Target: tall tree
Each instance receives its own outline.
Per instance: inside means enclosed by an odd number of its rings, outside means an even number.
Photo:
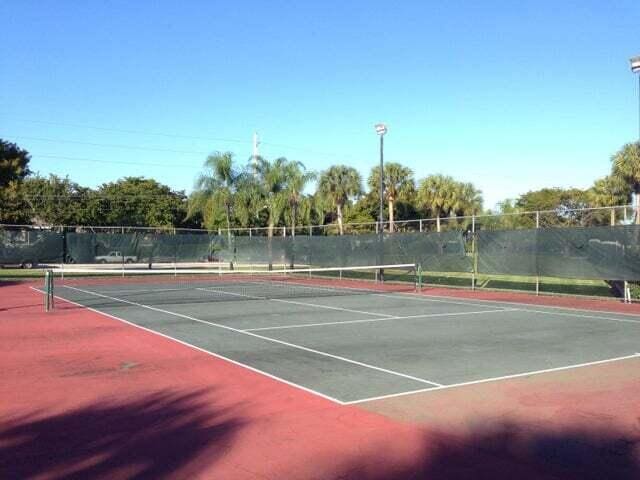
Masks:
[[[318,189],[319,193],[326,199],[327,199],[336,210],[340,235],[344,235],[343,218],[343,209],[346,203],[351,199],[361,194],[362,190],[361,184],[362,180],[360,175],[356,169],[342,165],[335,165],[322,173],[319,180]]]
[[[410,197],[415,189],[415,183],[412,170],[398,163],[392,162],[384,164],[384,196],[388,203],[389,229],[392,233],[394,229],[395,209],[395,203],[398,199]],[[379,190],[380,176],[380,167],[378,166],[372,169],[368,179],[368,185],[372,192]]]
[[[188,215],[202,214],[208,229],[215,223],[215,218],[223,214],[227,232],[227,236],[231,236],[232,209],[240,175],[235,167],[232,152],[217,152],[207,157],[204,166],[206,171],[197,178],[195,189],[190,198]]]
[[[450,213],[458,200],[457,195],[459,191],[459,185],[452,177],[440,174],[436,174],[427,177],[421,181],[418,189],[417,198],[420,206],[430,212],[436,219],[437,231],[441,232],[441,217]]]
[[[91,225],[100,221],[97,210],[93,208],[95,199],[95,192],[72,181],[68,177],[62,178],[51,174],[48,178],[38,176],[26,178],[22,183],[21,191],[25,203],[28,207],[31,222],[42,225]]]
[[[588,192],[590,204],[594,207],[610,207],[627,204],[631,190],[628,184],[624,182],[621,178],[610,175],[596,180],[591,188]],[[615,225],[615,210],[613,207],[610,212],[610,225]]]
[[[471,182],[458,183],[458,188],[456,193],[457,199],[454,209],[456,214],[466,216],[475,215],[481,212],[483,204],[482,192],[475,187]]]
[[[315,178],[315,174],[306,170],[303,164],[298,161],[290,161],[284,165],[285,173],[285,195],[287,196],[288,206],[290,210],[291,220],[291,235],[295,237],[295,232],[300,208],[304,200],[304,196],[303,192],[306,185]]]
[[[233,210],[236,218],[241,227],[248,228],[253,227],[258,225],[260,218],[260,214],[264,204],[263,194],[259,180],[251,171],[244,171],[238,178]]]
[[[28,167],[30,156],[28,152],[22,149],[15,144],[0,139],[0,188],[8,186],[11,182],[20,181],[31,173]]]
[[[519,196],[516,202],[516,206],[527,212],[542,211],[546,212],[541,218],[545,225],[564,225],[580,223],[582,218],[580,210],[589,206],[589,196],[587,191],[576,188],[567,189],[559,188],[541,188],[543,189],[528,192]]]
[[[640,142],[625,144],[612,158],[612,174],[629,185],[634,194],[635,200],[635,220],[636,224],[640,224]]]
[[[143,177],[126,177],[115,182],[105,183],[98,188],[95,194],[98,204],[99,213],[102,218],[102,222],[107,225],[147,226],[170,227],[181,224],[186,215],[186,197],[183,191],[174,191],[168,186],[151,179],[147,179]]]
[[[257,173],[261,188],[264,200],[264,205],[268,213],[268,237],[272,237],[274,229],[281,219],[287,204],[287,191],[286,193],[288,160],[283,157],[278,158],[273,161],[269,161],[262,157],[257,157],[255,169]]]

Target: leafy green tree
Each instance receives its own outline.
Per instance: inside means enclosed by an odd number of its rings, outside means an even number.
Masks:
[[[482,209],[482,196],[480,191],[471,183],[458,182],[450,176],[438,174],[436,175],[431,175],[422,180],[419,186],[417,196],[417,201],[420,206],[429,213],[436,218],[436,228],[439,233],[441,230],[441,218],[444,216],[468,216],[478,214]]]
[[[205,171],[197,178],[195,190],[190,197],[188,215],[191,216],[197,213],[201,214],[207,227],[210,228],[219,223],[221,217],[223,216],[228,235],[231,235],[232,212],[240,176],[234,164],[233,154],[229,152],[222,153],[217,152],[207,157],[205,164]]]
[[[51,174],[47,179],[40,176],[30,177],[24,180],[21,187],[22,198],[28,209],[31,222],[42,225],[91,225],[100,221],[99,215],[95,207],[95,193],[88,188],[83,187],[66,177],[62,178]]]
[[[554,210],[562,211],[568,209],[583,208],[587,206],[588,200],[586,192],[580,189],[542,188],[542,189],[531,191],[521,195],[516,201],[516,205],[528,212]]]
[[[588,192],[590,205],[594,207],[606,207],[627,204],[631,191],[630,186],[619,177],[611,175],[596,180],[591,188]],[[610,209],[610,225],[615,225],[615,208]]]
[[[187,214],[187,202],[184,192],[172,190],[169,186],[164,185],[154,180],[141,177],[126,177],[115,182],[105,183],[98,188],[95,194],[98,212],[102,220],[101,223],[108,225],[171,227],[182,224]]]
[[[456,204],[456,191],[458,188],[458,184],[452,177],[440,174],[428,176],[420,182],[417,195],[417,200],[420,206],[436,218],[437,231],[441,232],[441,217],[449,214]]]
[[[264,201],[264,207],[268,214],[268,237],[272,237],[275,226],[277,226],[282,217],[287,205],[288,199],[287,190],[287,171],[289,163],[287,159],[283,157],[278,158],[271,162],[262,157],[258,157],[255,168],[257,173]]]
[[[315,173],[306,171],[304,165],[298,161],[290,161],[284,165],[285,183],[285,194],[287,198],[291,221],[291,235],[295,237],[295,231],[301,206],[305,199],[303,192],[306,185],[316,177]]]
[[[511,230],[521,228],[535,228],[535,219],[530,215],[526,215],[524,209],[516,205],[516,199],[506,199],[497,203],[497,209],[486,211],[486,216],[481,217],[479,223],[478,228],[493,230],[501,229],[506,230]]]
[[[541,215],[541,226],[580,224],[583,216],[579,210],[589,207],[589,196],[587,191],[575,188],[570,189],[554,188],[544,188],[536,191],[530,191],[520,196],[516,202],[516,206],[527,212],[544,211]]]
[[[415,183],[412,170],[398,163],[391,162],[384,165],[384,195],[388,205],[389,229],[392,233],[394,229],[395,211],[394,205],[397,200],[409,198],[412,196],[415,190]],[[372,169],[368,179],[368,185],[371,191],[378,191],[380,180],[380,167],[378,166]]]
[[[331,167],[320,175],[318,187],[318,191],[336,211],[340,236],[344,234],[343,219],[343,207],[354,197],[359,196],[362,192],[361,184],[362,180],[360,175],[356,169],[342,165],[336,165]]]
[[[472,183],[466,182],[464,183],[459,183],[456,194],[456,202],[454,210],[457,215],[464,216],[478,215],[482,210],[483,203],[482,192],[475,187]]]
[[[241,227],[247,228],[250,227],[262,226],[260,214],[262,211],[264,204],[263,196],[261,186],[256,176],[248,172],[245,172],[239,176],[234,201],[234,208],[235,217]]]
[[[0,223],[7,224],[31,224],[32,212],[25,200],[22,187],[22,182],[15,181],[11,181],[4,187],[0,189]]]
[[[15,144],[0,139],[0,188],[4,188],[12,182],[20,181],[31,173],[28,167],[30,156],[28,152],[22,149]]]
[[[612,158],[612,172],[613,176],[623,181],[630,187],[634,194],[635,200],[635,216],[636,224],[640,224],[640,142],[625,144]]]

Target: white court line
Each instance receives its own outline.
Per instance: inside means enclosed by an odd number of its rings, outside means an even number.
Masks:
[[[339,307],[328,306],[326,305],[309,303],[289,300],[280,299],[265,297],[252,296],[252,295],[237,293],[208,288],[196,288],[199,290],[210,292],[219,292],[225,294],[245,297],[249,298],[266,300],[271,301],[293,304],[328,309],[348,312],[351,313],[355,313],[385,317],[394,317],[393,315],[387,314],[364,311],[350,309]],[[242,330],[245,331],[250,331],[253,329]]]
[[[186,319],[246,335],[293,348],[342,361],[348,363],[400,377],[409,379],[418,382],[438,386],[442,386],[441,384],[417,377],[376,366],[344,357],[321,351],[284,341],[264,336],[251,332],[241,330],[231,327],[213,322],[207,321],[190,316],[131,301],[97,293],[65,285],[64,287],[84,293],[131,305]]]
[[[492,304],[515,305],[522,307],[517,310],[524,312],[540,313],[550,315],[560,315],[571,316],[580,318],[597,319],[601,320],[640,324],[640,316],[635,314],[602,311],[594,310],[595,313],[608,313],[616,315],[632,316],[638,318],[638,320],[627,319],[607,316],[581,314],[571,312],[591,312],[590,310],[586,310],[567,307],[563,307],[542,305],[537,305],[540,307],[555,309],[552,311],[540,310],[523,307],[536,306],[535,304],[514,302],[507,302],[488,300],[473,300]],[[476,303],[449,301],[444,299],[445,297],[429,298],[429,295],[423,295],[397,292],[406,298],[410,298],[415,300],[429,302],[438,302],[464,305],[465,304],[479,306],[483,306]],[[381,294],[381,296],[390,296],[395,298],[395,296]],[[561,309],[561,312],[556,311]]]
[[[108,313],[95,309],[74,301],[55,295],[56,299],[78,306],[98,314],[121,322],[178,343],[188,347],[244,368],[290,386],[318,396],[343,406],[344,402],[340,400],[307,387],[292,382],[267,372],[217,353],[210,351],[187,342],[148,328]],[[44,294],[46,292],[34,287],[29,288]]]
[[[557,310],[563,310],[579,312],[584,312],[601,313],[632,317],[640,319],[640,314],[635,313],[615,312],[603,310],[580,309],[580,308],[562,306],[548,305],[541,305],[533,303],[495,300],[473,299],[472,302],[483,302],[475,305],[480,306],[488,303],[491,304],[498,304],[541,307]],[[456,297],[450,297],[439,295],[434,295],[405,292],[398,292],[395,294],[408,298],[419,300],[461,304],[471,304],[471,302],[457,301],[448,300]]]
[[[113,294],[135,294],[146,293],[165,292],[178,291],[191,290],[184,288],[175,288],[157,289],[137,289],[117,290],[107,292]]]
[[[363,311],[351,309],[340,307],[336,307],[319,304],[287,300],[281,299],[276,299],[274,298],[269,300],[279,302],[293,304],[309,306],[320,308],[342,311],[376,316],[385,317],[386,319],[395,318],[393,315],[374,312]]]
[[[403,292],[385,293],[372,289],[362,289],[350,287],[339,287],[344,290],[351,290],[364,291],[374,296],[398,299],[399,296],[403,298],[426,302],[434,302],[459,305],[484,307],[488,304],[493,304],[514,305],[521,306],[518,310],[551,315],[558,314],[557,310],[562,310],[566,311],[561,315],[573,316],[581,318],[596,319],[608,321],[615,321],[625,323],[640,323],[640,315],[629,313],[581,309],[569,307],[546,305],[537,305],[541,307],[552,309],[555,311],[535,310],[521,307],[525,306],[536,306],[536,304],[520,302],[515,302],[492,300],[475,299],[471,300],[453,300],[452,297],[430,295],[426,294]],[[607,313],[615,315],[628,316],[638,318],[638,320],[624,319],[615,317],[592,315],[579,314],[569,312],[584,312]],[[314,288],[334,291],[336,290],[329,287],[304,287],[307,288]]]
[[[196,288],[196,290],[210,292],[210,293],[214,293],[218,292],[227,295],[234,296],[238,296],[246,298],[254,299],[259,300],[268,300],[268,298],[266,297],[256,296],[245,294],[235,292],[231,292],[219,290],[217,290],[201,287],[203,288]]]
[[[634,358],[640,358],[640,353],[634,353],[634,354],[595,361],[552,368],[490,378],[465,382],[444,385],[437,387],[426,388],[415,390],[384,395],[343,402],[346,405],[355,404],[373,401],[404,396],[420,393],[445,390],[478,384],[493,382],[554,372],[580,368],[626,360]]]
[[[248,331],[250,332],[268,330],[277,330],[293,328],[300,328],[333,325],[339,325],[359,323],[365,323],[395,320],[416,319],[438,317],[457,316],[479,314],[518,311],[518,309],[499,309],[495,310],[488,310],[465,312],[444,313],[430,314],[424,314],[405,316],[392,316],[388,318],[360,319],[341,321],[301,324],[275,326],[244,329],[243,331]]]

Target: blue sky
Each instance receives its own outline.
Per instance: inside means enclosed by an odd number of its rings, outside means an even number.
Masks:
[[[6,0],[0,4],[2,72],[0,76],[0,137],[17,142],[32,153],[34,171],[67,175],[83,185],[93,186],[128,175],[145,175],[189,192],[207,152],[231,150],[242,163],[251,155],[251,133],[257,129],[263,142],[260,153],[267,157],[287,156],[319,171],[337,162],[353,165],[365,176],[378,159],[374,123],[386,121],[385,159],[410,165],[418,179],[432,173],[444,173],[476,184],[483,191],[486,206],[541,186],[586,187],[609,170],[609,157],[624,143],[636,140],[638,133],[637,80],[630,72],[628,58],[640,52],[640,1],[476,1],[426,2],[332,1],[224,1],[88,1]]]

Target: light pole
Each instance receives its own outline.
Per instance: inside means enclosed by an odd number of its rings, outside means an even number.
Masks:
[[[382,233],[384,229],[384,212],[383,214],[384,206],[384,152],[383,154],[384,146],[384,136],[387,132],[387,128],[385,124],[381,123],[375,125],[375,129],[380,138],[380,170],[379,193],[379,233]]]
[[[640,141],[640,56],[635,56],[630,59],[630,65],[632,73],[638,74],[638,141]]]
[[[384,146],[384,136],[387,132],[386,124],[380,123],[375,125],[375,129],[380,138],[380,168],[379,191],[379,207],[378,230],[379,249],[378,264],[382,265],[384,261],[384,248],[383,244],[384,220],[384,160],[383,152]],[[383,282],[384,274],[383,269],[379,269],[379,281]]]

